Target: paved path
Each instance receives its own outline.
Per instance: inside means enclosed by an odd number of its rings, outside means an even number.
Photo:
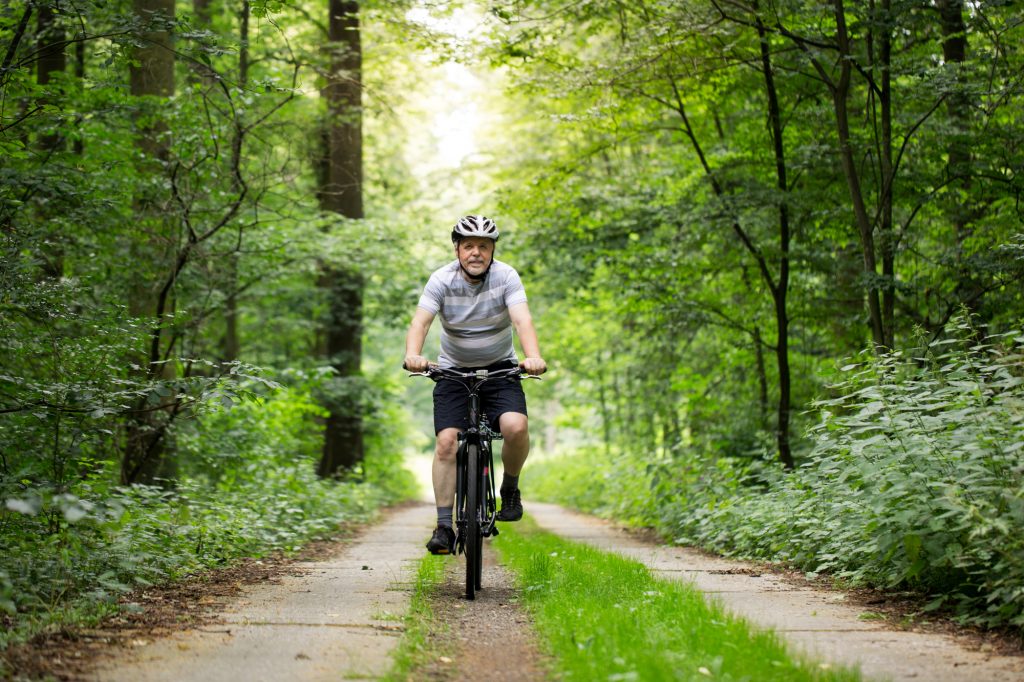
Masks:
[[[712,557],[684,548],[645,543],[604,521],[568,511],[556,506],[529,502],[526,509],[542,527],[563,537],[617,552],[642,562],[664,577],[693,581],[697,588],[720,599],[735,613],[757,624],[774,629],[800,648],[825,661],[859,666],[867,678],[932,682],[1019,682],[1024,679],[1024,659],[970,650],[950,636],[890,630],[879,622],[860,619],[865,610],[843,603],[843,593],[817,591],[801,585],[795,585],[774,574],[751,572],[749,564]]]
[[[328,560],[294,565],[299,574],[285,577],[277,584],[251,587],[227,606],[218,623],[137,645],[128,656],[106,663],[85,679],[118,682],[257,680],[365,680],[378,678],[391,667],[390,653],[400,637],[410,594],[413,564],[423,556],[423,542],[433,523],[433,507],[426,504],[395,510]],[[751,572],[749,564],[716,558],[684,548],[659,546],[641,541],[606,522],[552,505],[529,503],[528,510],[541,526],[565,537],[636,558],[664,577],[691,580],[699,589],[718,598],[739,615],[777,631],[804,650],[827,662],[859,665],[868,678],[938,682],[1007,682],[1024,680],[1024,659],[971,651],[949,636],[889,630],[879,622],[861,619],[862,609],[843,603],[842,593],[818,591],[794,584],[775,574]]]
[[[250,588],[221,614],[221,623],[179,633],[136,647],[131,657],[101,666],[89,679],[116,682],[260,680],[348,680],[375,679],[391,668],[390,652],[398,642],[412,587],[412,564],[424,555],[423,543],[432,528],[433,508],[420,505],[393,511],[333,557],[326,560],[294,565],[301,574],[285,577],[277,584]]]

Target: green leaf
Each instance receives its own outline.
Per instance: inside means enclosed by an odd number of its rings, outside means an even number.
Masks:
[[[922,544],[922,539],[919,535],[913,534],[905,535],[903,539],[905,552],[908,558],[911,562],[916,562],[919,557]]]

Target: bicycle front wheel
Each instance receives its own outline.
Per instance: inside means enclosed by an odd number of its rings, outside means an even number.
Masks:
[[[466,540],[465,545],[466,567],[466,598],[474,601],[476,591],[479,587],[479,576],[481,572],[482,548],[482,539],[479,510],[481,496],[479,462],[479,449],[477,444],[468,444],[466,455],[467,472],[466,479]]]
[[[482,552],[487,521],[486,502],[487,490],[486,486],[487,474],[487,466],[482,451],[478,453],[477,482],[477,511],[478,529],[477,533],[478,541],[476,545],[475,578],[475,590],[480,590],[482,586],[482,569],[483,559]]]

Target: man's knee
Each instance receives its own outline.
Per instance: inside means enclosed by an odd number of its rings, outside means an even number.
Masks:
[[[444,461],[455,461],[458,441],[458,429],[454,428],[448,428],[439,432],[436,437],[436,455],[439,460]]]
[[[522,439],[528,438],[528,421],[526,415],[512,412],[506,412],[500,416],[499,425],[503,438],[514,441]]]

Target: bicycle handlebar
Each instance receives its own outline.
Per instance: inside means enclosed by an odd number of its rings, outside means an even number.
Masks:
[[[427,370],[422,372],[410,372],[409,376],[425,376],[435,381],[446,379],[465,379],[470,378],[483,380],[504,378],[517,379],[534,379],[541,380],[540,375],[532,375],[524,372],[523,368],[518,366],[507,369],[490,371],[482,369],[471,372],[461,372],[431,364]]]

